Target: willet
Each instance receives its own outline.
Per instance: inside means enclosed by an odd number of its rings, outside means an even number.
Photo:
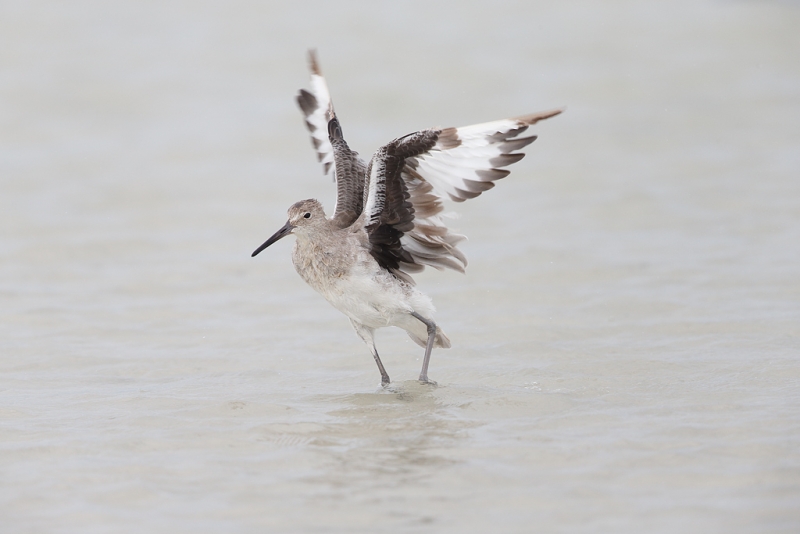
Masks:
[[[421,271],[427,266],[464,272],[468,261],[457,246],[465,237],[451,232],[442,220],[445,198],[457,202],[477,197],[510,172],[505,167],[525,157],[520,150],[534,141],[537,136],[519,137],[530,125],[561,113],[560,109],[459,128],[429,128],[400,137],[379,148],[367,164],[346,143],[315,55],[312,50],[309,55],[311,74],[311,91],[301,90],[297,97],[325,175],[332,175],[337,185],[337,196],[332,218],[327,217],[320,202],[314,199],[300,201],[289,207],[287,223],[253,252],[253,257],[277,241],[291,234],[297,236],[291,259],[298,274],[336,308],[347,316],[359,337],[367,344],[380,371],[383,385],[389,384],[390,379],[381,361],[374,342],[374,330],[383,327],[394,326],[404,329],[414,342],[425,348],[419,381],[429,384],[428,370],[432,348],[450,348],[450,340],[433,320],[434,307],[430,298],[417,289],[411,275]]]

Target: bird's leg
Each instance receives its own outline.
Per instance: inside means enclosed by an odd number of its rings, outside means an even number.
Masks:
[[[419,378],[419,382],[436,385],[436,382],[429,380],[427,374],[430,358],[436,335],[437,329],[436,324],[431,320],[427,319],[415,312],[412,312],[411,315],[426,325],[427,329],[428,337],[425,354],[421,371]]]
[[[374,343],[373,343],[371,347],[371,351],[382,377],[381,382],[381,386],[388,386],[390,382],[390,378],[385,369],[381,361]]]
[[[351,323],[357,334],[368,346],[373,356],[381,374],[382,379],[380,384],[385,387],[390,383],[390,379],[381,361],[374,343],[374,330],[361,324],[356,322],[351,319]]]

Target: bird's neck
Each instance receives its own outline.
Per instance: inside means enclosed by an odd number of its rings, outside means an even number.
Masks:
[[[323,287],[338,279],[342,278],[348,273],[352,262],[348,250],[343,241],[344,235],[335,235],[340,232],[326,230],[298,236],[294,246],[292,257],[293,263],[297,272],[307,283],[320,292],[324,291]]]

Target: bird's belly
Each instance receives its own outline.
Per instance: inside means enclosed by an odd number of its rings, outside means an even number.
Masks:
[[[354,276],[340,279],[338,283],[328,286],[326,290],[318,290],[334,307],[353,320],[371,328],[378,328],[390,326],[399,326],[406,329],[410,313],[415,312],[427,317],[432,317],[434,309],[430,298],[386,272],[382,272],[374,275]]]
[[[347,279],[342,279],[327,291],[320,291],[326,299],[336,308],[350,318],[360,323],[373,328],[385,327],[396,323],[399,316],[406,316],[413,310],[413,306],[406,291],[401,287],[396,279],[387,280],[380,276],[374,277],[351,277]]]
[[[303,279],[337,309],[355,321],[371,328],[404,325],[412,311],[431,318],[433,311],[431,299],[378,266],[371,257],[365,256],[351,263],[344,269],[335,271],[320,263],[313,263],[302,264],[296,261],[294,266]]]

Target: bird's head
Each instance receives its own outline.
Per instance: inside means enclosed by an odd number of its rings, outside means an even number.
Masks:
[[[292,205],[288,211],[288,219],[285,225],[253,252],[251,256],[255,256],[275,242],[291,234],[301,235],[304,236],[315,227],[326,223],[326,217],[323,208],[320,202],[315,199],[309,199],[300,201]]]

